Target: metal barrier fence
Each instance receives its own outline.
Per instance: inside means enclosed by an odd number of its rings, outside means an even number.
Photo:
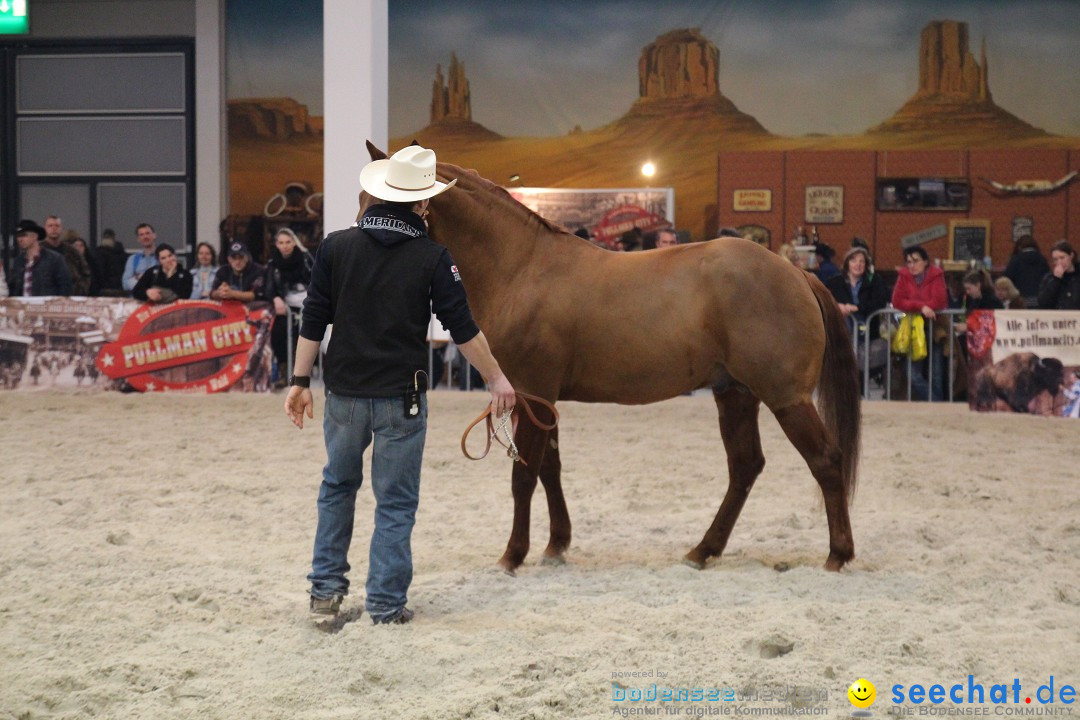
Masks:
[[[879,373],[883,400],[892,400],[892,358],[891,339],[905,313],[890,306],[873,313],[861,321],[849,316],[847,320],[857,360],[861,361],[862,393],[864,399],[871,400],[871,378]],[[948,318],[948,339],[945,347],[950,348],[950,355],[945,356],[934,343],[933,322],[927,322],[927,357],[925,361],[913,362],[910,351],[906,355],[906,371],[907,383],[905,400],[933,399],[935,382],[935,364],[946,363],[948,368],[947,382],[942,389],[942,401],[955,402],[955,365],[951,353],[956,347],[956,318],[966,316],[964,309],[946,309],[935,314]],[[291,306],[286,314],[287,332],[287,378],[293,374],[293,338],[299,316],[298,311]],[[912,398],[913,378],[920,362],[926,362],[927,398]],[[886,345],[883,367],[872,367],[873,354],[871,347],[875,339],[881,339]],[[434,342],[428,342],[429,378],[434,378]],[[471,389],[471,365],[464,358],[465,390]],[[323,354],[320,348],[318,365],[313,371],[313,377],[321,374]],[[879,320],[877,333],[869,332],[875,320]],[[448,384],[453,387],[452,368]]]
[[[947,342],[934,344],[934,322],[926,321],[927,343],[927,359],[923,361],[913,361],[910,350],[906,355],[906,400],[933,400],[936,382],[941,378],[941,400],[950,402],[955,401],[955,364],[952,353],[956,351],[956,319],[965,317],[967,311],[962,309],[948,309],[935,312],[937,316],[947,318]],[[891,339],[905,313],[890,306],[869,315],[863,322],[848,317],[849,325],[857,358],[861,363],[863,399],[871,399],[871,376],[880,373],[883,395],[881,399],[892,400],[892,385],[893,353],[891,347]],[[913,398],[912,389],[914,374],[924,362],[926,366],[927,397]],[[886,343],[884,367],[871,367],[872,356],[871,345],[878,337]],[[875,320],[879,321],[879,328],[874,334],[870,332]],[[947,366],[947,377],[941,365]],[[944,351],[944,347],[950,349],[947,356]]]

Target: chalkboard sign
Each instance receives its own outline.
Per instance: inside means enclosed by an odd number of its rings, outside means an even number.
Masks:
[[[952,220],[950,224],[949,236],[950,242],[950,259],[964,262],[975,260],[981,264],[986,256],[990,256],[990,220]]]

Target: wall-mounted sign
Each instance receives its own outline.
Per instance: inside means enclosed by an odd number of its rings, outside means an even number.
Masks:
[[[746,238],[767,248],[770,246],[771,237],[771,233],[767,228],[760,225],[751,224],[743,225],[736,228],[742,237]]]
[[[843,222],[843,186],[807,186],[805,193],[805,219],[806,223],[823,224],[837,224]]]
[[[1023,236],[1033,234],[1033,218],[1024,216],[1014,216],[1012,220],[1012,239],[1015,244]]]
[[[937,211],[955,212],[969,210],[971,190],[968,180],[963,178],[903,177],[888,177],[876,179],[876,194],[878,211],[909,211],[914,212]]]
[[[27,9],[28,0],[0,0],[0,35],[24,35],[29,33],[28,8]]]
[[[733,210],[737,212],[766,212],[771,211],[771,190],[767,189],[735,189],[733,199]]]
[[[901,248],[906,249],[921,245],[932,240],[948,236],[948,228],[943,224],[927,228],[905,236],[901,237]]]
[[[984,259],[990,256],[990,220],[962,219],[960,220],[951,220],[949,225],[950,235],[950,258],[955,261],[983,263]]]

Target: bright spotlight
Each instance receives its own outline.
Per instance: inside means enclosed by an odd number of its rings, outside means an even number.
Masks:
[[[647,177],[652,177],[656,171],[656,167],[651,161],[644,164],[641,169],[642,174]]]

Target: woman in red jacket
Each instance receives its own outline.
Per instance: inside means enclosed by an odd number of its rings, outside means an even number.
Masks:
[[[904,250],[906,268],[900,268],[892,296],[892,307],[909,314],[921,314],[925,319],[925,329],[929,343],[932,328],[937,312],[949,307],[944,270],[931,264],[926,250],[921,245]],[[938,401],[943,399],[942,379],[945,360],[942,348],[939,343],[933,347],[933,354],[931,358],[912,364],[913,370],[911,381],[913,399],[926,399],[929,388],[931,400]],[[928,388],[927,363],[932,360],[932,387]]]

